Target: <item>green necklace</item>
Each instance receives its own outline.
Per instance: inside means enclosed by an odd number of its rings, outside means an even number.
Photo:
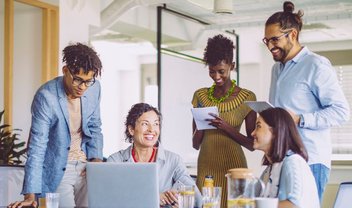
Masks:
[[[224,96],[220,97],[221,98],[216,98],[213,96],[216,84],[215,83],[209,88],[208,93],[208,97],[211,101],[216,103],[218,104],[226,100],[233,92],[235,88],[236,81],[234,80],[232,80],[232,85],[231,87]]]

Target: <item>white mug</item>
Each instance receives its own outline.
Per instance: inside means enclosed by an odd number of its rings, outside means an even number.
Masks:
[[[278,198],[271,198],[257,197],[256,199],[255,197],[256,208],[277,208],[278,206]]]

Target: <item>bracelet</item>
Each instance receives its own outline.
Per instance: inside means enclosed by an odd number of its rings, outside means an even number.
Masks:
[[[303,128],[305,124],[303,115],[302,114],[298,117],[300,117],[299,122],[299,127]]]

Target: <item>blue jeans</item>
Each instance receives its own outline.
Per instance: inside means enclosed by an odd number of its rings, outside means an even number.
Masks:
[[[325,166],[326,165],[320,164],[313,164],[309,166],[311,170],[315,179],[316,184],[320,202],[322,202],[322,197],[325,190],[326,185],[328,181],[330,173],[330,169]]]

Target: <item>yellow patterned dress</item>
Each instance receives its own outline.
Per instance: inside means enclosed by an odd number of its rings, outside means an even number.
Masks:
[[[197,179],[197,185],[200,190],[202,190],[204,180],[206,175],[212,175],[214,178],[214,185],[222,187],[222,200],[221,207],[223,208],[227,207],[227,187],[225,175],[230,168],[246,168],[247,165],[244,153],[240,145],[234,141],[222,131],[215,129],[210,130],[205,130],[203,139],[201,144],[198,158]],[[238,130],[239,130],[246,116],[250,112],[250,108],[243,101],[255,101],[256,97],[254,93],[246,89],[241,89],[236,97],[231,100],[222,102],[218,104],[208,99],[208,88],[201,88],[194,93],[192,101],[193,108],[201,107],[218,106],[220,117]]]

